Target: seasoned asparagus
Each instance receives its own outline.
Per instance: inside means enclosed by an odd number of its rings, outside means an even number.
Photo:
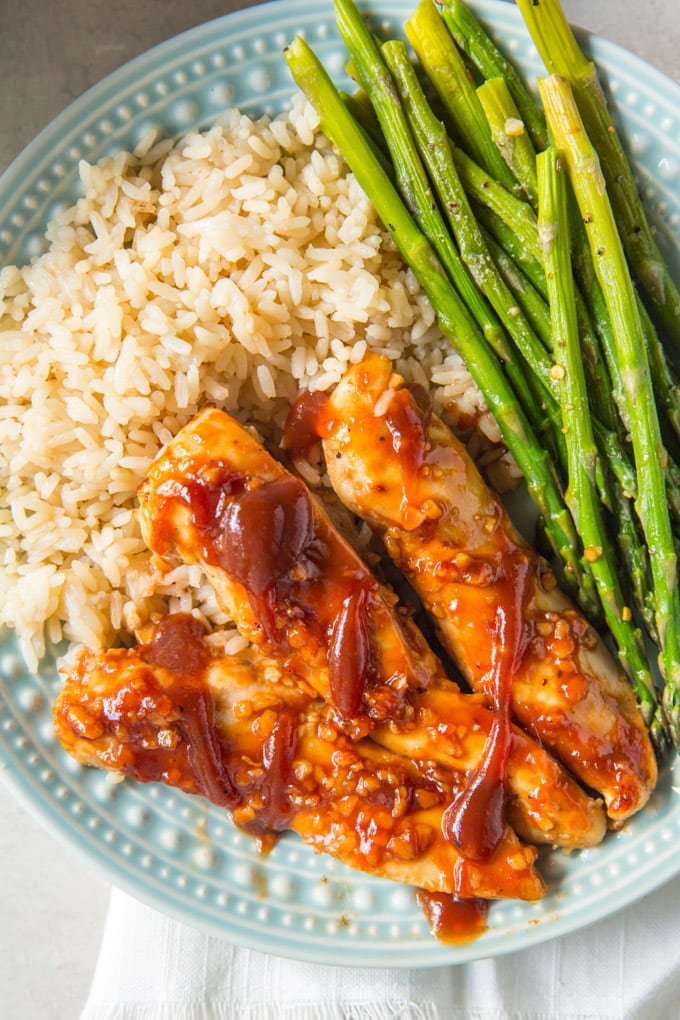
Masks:
[[[586,382],[580,348],[570,253],[565,173],[560,154],[551,146],[538,156],[539,231],[542,239],[550,304],[556,364],[569,465],[569,481],[566,498],[582,538],[604,609],[606,622],[616,643],[620,659],[632,677],[643,715],[660,755],[666,751],[668,739],[666,724],[643,649],[641,636],[629,607],[624,604],[622,589],[617,579],[617,566],[595,484],[595,465],[598,455],[591,422]]]

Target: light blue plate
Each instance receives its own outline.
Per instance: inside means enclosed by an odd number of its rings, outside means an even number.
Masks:
[[[476,943],[456,948],[435,943],[409,889],[361,875],[305,848],[296,837],[283,838],[267,858],[259,858],[253,841],[237,831],[221,811],[162,787],[111,782],[104,774],[77,765],[59,749],[51,727],[51,703],[59,685],[53,668],[34,678],[26,671],[10,636],[0,644],[0,763],[10,787],[55,835],[78,850],[111,881],[149,904],[211,934],[258,949],[310,961],[371,966],[437,966],[516,951],[580,928],[634,901],[680,872],[679,766],[662,781],[651,805],[624,830],[596,849],[571,855],[548,854],[544,869],[551,891],[541,904],[497,903],[491,909],[489,931]],[[0,179],[0,263],[25,262],[41,251],[47,219],[78,196],[77,165],[81,157],[92,162],[121,147],[133,147],[150,124],[172,135],[212,121],[226,106],[239,105],[248,112],[278,112],[293,90],[280,50],[301,30],[339,82],[344,81],[344,55],[337,38],[330,4],[301,0],[282,0],[218,19],[167,42],[119,70],[86,93],[41,133]],[[587,45],[600,64],[664,246],[677,271],[680,248],[680,87],[635,57],[600,39],[588,38]],[[474,7],[531,79],[542,70],[515,8],[506,3],[481,0]],[[377,27],[398,35],[413,4],[373,0]]]

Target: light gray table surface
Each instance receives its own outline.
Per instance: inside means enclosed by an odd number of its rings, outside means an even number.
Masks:
[[[108,884],[44,832],[0,783],[0,868],[3,890],[0,900],[0,1016],[5,1020],[69,1020],[79,1015],[91,978],[108,901]],[[2,84],[0,91],[0,172],[7,166],[40,129],[89,86],[137,54],[187,28],[248,4],[222,0],[1,0],[0,61]],[[680,15],[676,0],[596,0],[562,0],[571,20],[628,48],[669,75],[680,80]]]

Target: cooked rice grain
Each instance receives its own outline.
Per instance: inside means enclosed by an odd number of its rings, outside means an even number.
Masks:
[[[153,566],[133,514],[136,487],[159,448],[207,401],[221,405],[276,445],[289,405],[301,388],[328,388],[370,348],[386,352],[406,378],[434,382],[434,406],[454,418],[477,419],[484,407],[461,361],[437,332],[432,310],[403,264],[356,181],[320,133],[314,110],[299,97],[285,116],[255,121],[233,110],[212,130],[191,133],[171,148],[150,134],[134,155],[122,152],[95,165],[80,164],[83,197],[48,226],[49,249],[25,268],[7,267],[0,272],[0,484],[4,491],[0,514],[1,623],[15,629],[28,665],[35,669],[48,644],[66,638],[71,648],[108,643],[121,627],[134,630],[154,613],[172,609],[197,610],[213,623],[227,624],[198,569],[179,567],[162,576]],[[492,419],[483,412],[479,423],[490,439],[499,439]],[[227,648],[240,640],[226,632]]]

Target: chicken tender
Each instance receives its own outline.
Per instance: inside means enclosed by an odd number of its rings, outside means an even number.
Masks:
[[[372,525],[381,536],[391,558],[405,574],[437,624],[442,641],[471,687],[496,703],[499,661],[510,678],[509,691],[512,713],[521,726],[554,753],[585,785],[603,795],[611,822],[620,823],[644,806],[656,782],[656,758],[631,686],[599,637],[558,587],[547,563],[518,535],[499,498],[486,485],[464,447],[430,410],[418,389],[407,387],[386,358],[372,355],[350,369],[324,406],[316,406],[316,434],[321,438],[332,486],[345,505]]]
[[[442,834],[442,810],[456,792],[460,777],[431,763],[421,768],[365,739],[354,743],[340,731],[324,701],[306,697],[290,683],[263,680],[250,655],[222,655],[207,644],[202,626],[194,617],[178,614],[161,620],[146,643],[135,648],[83,654],[65,682],[54,708],[55,731],[63,746],[77,760],[144,781],[159,781],[192,794],[199,794],[230,811],[237,826],[265,841],[284,830],[292,830],[317,851],[327,853],[354,868],[434,892],[453,893],[462,898],[492,899],[506,897],[533,900],[542,897],[545,887],[534,866],[537,851],[521,844],[508,826],[493,857],[484,863],[465,860]]]

